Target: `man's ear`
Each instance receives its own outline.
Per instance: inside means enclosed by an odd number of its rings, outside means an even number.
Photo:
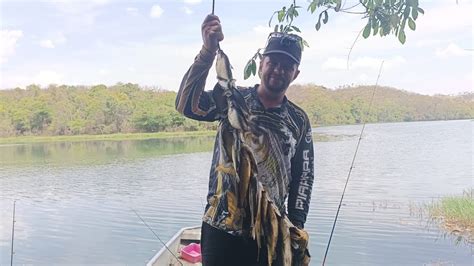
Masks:
[[[298,68],[295,72],[294,76],[292,80],[293,81],[297,78],[300,72],[300,71]]]

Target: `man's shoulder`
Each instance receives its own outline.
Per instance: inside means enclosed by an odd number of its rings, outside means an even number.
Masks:
[[[237,88],[241,93],[245,95],[246,94],[252,93],[250,92],[255,88],[253,87],[249,87],[237,86]]]
[[[289,100],[288,101],[288,110],[291,116],[292,114],[303,120],[302,122],[310,124],[309,123],[309,118],[306,112],[300,107],[296,104]]]

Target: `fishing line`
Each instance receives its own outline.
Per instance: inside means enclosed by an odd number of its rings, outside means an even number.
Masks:
[[[12,266],[13,264],[14,245],[14,236],[15,222],[15,214],[16,200],[14,200],[13,203],[13,211],[12,226],[12,230],[11,247],[11,261],[10,265]]]
[[[328,242],[322,264],[324,266],[328,253],[331,242],[335,228],[338,217],[347,186],[349,181],[352,170],[354,166],[355,161],[361,141],[362,137],[366,124],[366,119],[363,119],[364,123],[360,134],[354,155],[352,161],[348,174],[346,181],[336,214]],[[382,61],[379,71],[375,86],[374,87],[373,91],[369,105],[369,109],[368,110],[367,115],[370,114],[373,101],[378,84],[382,69],[384,61]]]
[[[183,266],[183,264],[179,259],[168,247],[160,238],[155,232],[145,221],[134,209],[131,209],[140,219],[156,237],[164,246],[173,256],[181,266]]]

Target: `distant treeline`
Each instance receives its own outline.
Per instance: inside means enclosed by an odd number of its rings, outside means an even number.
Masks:
[[[26,89],[0,90],[0,136],[101,134],[139,132],[181,131],[207,130],[216,128],[216,123],[198,122],[185,118],[175,111],[174,103],[177,92],[149,90],[144,89],[135,84],[124,84],[120,83],[113,86],[98,85],[93,87],[77,86],[61,86],[51,85],[43,90],[35,85],[30,85]],[[332,90],[313,85],[295,85],[288,92],[289,98],[306,110],[314,126],[319,125],[327,125],[360,123],[363,116],[370,122],[386,122],[453,119],[473,119],[474,113],[472,93],[455,96],[426,96],[384,87],[378,87],[370,115],[366,116],[373,87],[354,87]]]
[[[364,86],[346,87],[333,90],[314,85],[295,85],[290,88],[287,94],[289,99],[304,109],[314,125],[332,125],[351,124],[365,122],[371,123],[384,122],[397,122],[464,119],[470,119],[474,118],[474,103],[473,99],[474,93],[465,93],[454,96],[444,95],[427,96],[387,87],[378,87],[376,88],[371,108],[369,113],[370,101],[374,92],[374,86]]]

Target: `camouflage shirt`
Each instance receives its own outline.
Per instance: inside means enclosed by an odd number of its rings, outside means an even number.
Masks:
[[[258,179],[263,185],[269,196],[279,209],[281,213],[288,213],[289,218],[296,226],[303,227],[307,216],[311,195],[314,176],[314,157],[311,127],[306,113],[285,97],[283,102],[279,107],[266,109],[260,101],[257,94],[258,85],[248,88],[239,88],[252,114],[258,121],[262,125],[268,129],[264,136],[272,157],[264,159],[258,157],[258,153],[254,153],[257,163]],[[234,222],[246,211],[234,208],[232,195],[236,194],[235,188],[227,178],[216,169],[227,154],[223,145],[223,138],[228,132],[229,128],[226,118],[226,111],[216,105],[216,89],[209,91],[204,91],[205,81],[214,60],[214,55],[202,49],[192,65],[183,78],[176,100],[176,109],[189,118],[201,121],[219,121],[209,181],[209,189],[203,221],[215,227],[235,235],[240,235],[242,231],[242,223]],[[284,207],[288,200],[288,209]]]

